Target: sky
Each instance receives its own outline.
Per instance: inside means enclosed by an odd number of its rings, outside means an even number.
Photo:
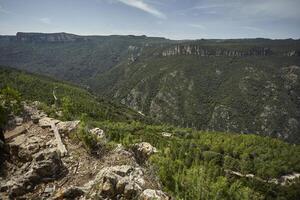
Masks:
[[[0,0],[0,35],[13,35],[17,32],[65,32],[82,35],[142,35],[162,37],[173,39],[186,39],[217,38],[221,39],[236,38],[289,38],[300,39],[300,0]]]

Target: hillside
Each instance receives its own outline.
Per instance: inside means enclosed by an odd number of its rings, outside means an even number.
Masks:
[[[85,90],[66,82],[63,82],[44,76],[32,74],[17,70],[1,66],[0,67],[0,88],[8,87],[13,88],[20,92],[22,100],[39,101],[43,103],[45,109],[51,114],[55,116],[57,115],[52,106],[55,102],[53,95],[53,91],[55,92],[55,96],[58,98],[57,103],[57,107],[61,110],[69,112],[63,118],[70,119],[80,118],[83,113],[87,114],[87,116],[96,120],[128,121],[135,120],[147,121],[144,117],[138,113],[122,105],[113,103],[94,96]]]
[[[254,133],[278,137],[294,142],[299,142],[300,129],[299,125],[300,109],[300,59],[299,55],[300,43],[292,40],[280,41],[258,39],[254,40],[199,41],[189,42],[184,42],[162,48],[152,49],[143,53],[132,62],[120,64],[91,81],[92,87],[98,93],[116,98],[121,102],[162,122],[166,122],[184,127],[191,127],[204,130],[213,130],[246,133]]]
[[[62,80],[72,81],[87,86],[88,80],[95,75],[103,72],[118,64],[122,60],[127,59],[128,55],[128,50],[138,48],[140,51],[143,47],[166,41],[168,41],[162,38],[150,38],[143,36],[79,36],[71,34],[61,33],[53,34],[31,33],[17,33],[17,36],[0,36],[0,64],[8,66],[11,66],[28,71],[52,76]]]
[[[17,36],[6,36],[0,37],[0,64],[6,65],[76,83],[96,94],[126,105],[158,121],[184,127],[190,127],[203,130],[211,130],[242,133],[254,133],[282,138],[290,142],[300,143],[300,90],[299,86],[300,60],[300,41],[291,39],[285,40],[253,39],[175,41],[162,38],[154,38],[143,36],[80,36],[63,33],[52,34],[30,33],[18,33]]]
[[[51,199],[122,199],[126,200],[135,199],[145,200],[196,199],[231,199],[235,200],[270,199],[282,199],[293,200],[299,197],[300,145],[292,145],[276,139],[252,135],[229,134],[225,133],[197,131],[163,125],[149,125],[139,122],[123,122],[101,121],[89,118],[81,118],[81,121],[62,121],[54,118],[50,118],[40,109],[38,102],[28,102],[23,104],[23,111],[16,116],[10,115],[16,123],[5,132],[5,143],[0,139],[0,197],[4,199],[34,199],[38,198]],[[5,90],[0,90],[1,107],[4,99]]]
[[[12,89],[5,87],[0,90],[0,120],[3,113],[9,114],[8,121],[1,128],[6,126],[5,143],[0,138],[0,193],[1,197],[32,199],[40,197],[59,199],[89,199],[100,198],[117,199],[121,197],[125,199],[169,199],[169,196],[176,199],[296,199],[299,195],[300,150],[299,145],[292,145],[277,139],[250,134],[246,135],[208,131],[197,131],[190,128],[180,128],[163,124],[155,125],[150,123],[132,110],[106,102],[99,101],[87,92],[73,85],[38,75],[31,74],[20,71],[1,67],[1,87],[7,86],[19,89],[20,96]],[[55,94],[61,101],[52,106],[54,100],[52,88],[56,88]],[[11,105],[15,105],[13,109],[8,109],[13,113],[1,112]],[[62,100],[66,97],[70,97],[68,101]],[[23,107],[17,110],[16,105]],[[20,103],[21,99],[28,101]]]

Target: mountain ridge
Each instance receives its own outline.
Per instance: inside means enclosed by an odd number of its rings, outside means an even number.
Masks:
[[[296,110],[300,110],[299,73],[296,66],[300,66],[300,40],[241,39],[225,40],[190,40],[178,41],[142,36],[87,36],[88,40],[47,42],[39,42],[39,36],[37,42],[0,39],[0,64],[11,66],[24,70],[57,78],[75,83],[91,91],[96,94],[125,105],[158,121],[185,127],[191,127],[203,130],[209,129],[223,131],[245,133],[254,133],[282,138],[291,142],[300,142],[300,113]]]

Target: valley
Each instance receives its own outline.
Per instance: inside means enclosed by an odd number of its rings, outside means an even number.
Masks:
[[[177,126],[206,130],[242,133],[253,133],[280,138],[290,142],[299,143],[300,100],[299,91],[300,59],[299,55],[300,47],[300,41],[290,39],[284,40],[254,39],[216,40],[198,40],[190,41],[140,36],[81,36],[64,33],[47,34],[37,33],[17,33],[16,36],[0,36],[0,64],[55,78],[73,83],[87,89],[96,95],[124,105],[153,119],[158,123],[166,123]]]

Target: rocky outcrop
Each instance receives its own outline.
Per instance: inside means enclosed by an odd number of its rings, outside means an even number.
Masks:
[[[146,142],[144,142],[140,143],[134,144],[132,148],[136,158],[139,163],[143,163],[153,154],[157,152],[157,149],[150,144]]]
[[[128,199],[133,199],[140,194],[145,186],[145,181],[143,177],[143,172],[141,168],[131,166],[127,165],[122,165],[120,166],[116,166],[103,168],[97,175],[93,183],[93,187],[98,187],[97,196],[100,196],[104,198],[113,199],[121,199],[119,198]]]
[[[262,47],[255,47],[243,50],[237,49],[229,49],[214,47],[216,48],[207,47],[199,45],[187,44],[183,44],[181,45],[176,45],[176,46],[163,51],[161,56],[166,56],[187,55],[208,56],[227,56],[232,57],[253,56],[267,56],[272,55],[272,51],[268,48]]]
[[[209,123],[209,127],[211,130],[222,131],[227,131],[227,132],[231,131],[238,132],[239,128],[238,124],[239,123],[234,120],[235,118],[234,116],[236,111],[233,109],[224,105],[216,105],[214,109]]]
[[[170,199],[165,193],[160,190],[156,190],[146,189],[148,190],[144,190],[142,194],[140,195],[139,199],[142,200],[166,200]]]
[[[35,186],[45,181],[54,180],[58,178],[63,174],[64,168],[62,162],[58,153],[53,149],[48,150],[48,149],[37,153],[32,156],[32,163],[26,163],[14,173],[13,177],[9,178],[11,179],[5,183],[1,183],[1,187],[0,190],[2,191],[6,190],[9,194],[9,196],[13,198],[13,197],[20,196],[28,192],[33,190]]]
[[[94,128],[88,131],[93,135],[94,135],[98,138],[101,139],[105,138],[105,134],[103,130],[99,128]]]
[[[118,166],[106,167],[99,171],[94,180],[87,183],[83,188],[88,191],[92,193],[92,198],[117,199],[122,199],[126,200],[135,199],[153,199],[157,198],[166,199],[170,199],[170,197],[166,194],[160,190],[154,189],[149,189],[154,187],[153,186],[152,180],[147,177],[144,169],[139,166],[127,165],[116,165]]]
[[[62,122],[58,122],[56,125],[58,129],[59,133],[69,133],[76,129],[80,122],[79,120],[74,120],[76,121],[68,121]]]
[[[152,171],[146,166],[139,164],[138,159],[142,159],[144,163],[148,157],[157,150],[149,143],[141,143],[134,145],[135,151],[126,148],[120,144],[112,150],[107,150],[101,158],[96,157],[89,154],[81,143],[77,143],[69,138],[69,131],[76,129],[79,122],[75,121],[64,122],[49,117],[37,108],[35,104],[26,104],[26,111],[29,118],[14,129],[5,133],[7,144],[0,143],[0,150],[4,149],[8,149],[0,172],[0,197],[6,199],[54,199],[58,200],[65,199],[121,199],[125,200],[138,199],[170,199],[167,194],[163,193],[159,181]],[[91,134],[101,137],[101,145],[105,145],[105,135],[103,130],[99,128],[90,129]],[[64,146],[68,152],[62,156],[60,145]],[[59,136],[60,143],[57,142],[57,135],[64,134],[64,138]],[[38,122],[31,119],[33,116],[37,116]],[[53,130],[55,125],[56,131]]]
[[[299,51],[292,50],[292,51],[287,52],[286,55],[290,57],[297,56],[299,56],[300,55]]]

